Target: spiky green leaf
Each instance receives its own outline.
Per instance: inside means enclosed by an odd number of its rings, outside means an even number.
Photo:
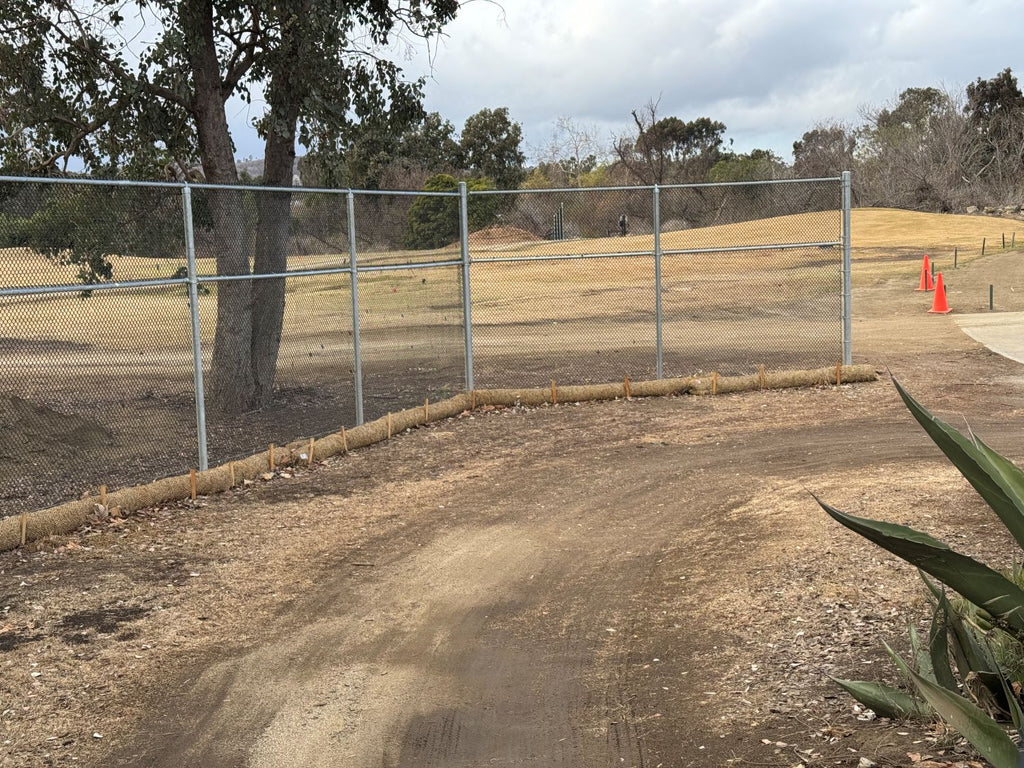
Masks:
[[[845,690],[859,702],[873,711],[877,716],[895,719],[926,719],[934,716],[931,708],[908,694],[895,688],[880,683],[832,678],[834,682]]]
[[[958,692],[958,686],[951,667],[949,657],[949,617],[950,607],[946,596],[940,593],[939,603],[935,610],[929,630],[929,652],[932,668],[935,678],[935,682],[954,693]]]
[[[976,750],[996,768],[1017,768],[1018,748],[1001,726],[974,704],[963,697],[955,694],[942,687],[931,682],[911,671],[911,678],[923,697],[940,716],[957,730],[973,745]]]
[[[993,569],[969,557],[953,551],[948,545],[928,535],[905,526],[848,515],[818,500],[823,509],[836,521],[924,571],[948,586],[976,605],[983,607],[994,616],[998,617],[1010,628],[1024,635],[1024,590]]]
[[[991,507],[1022,548],[1024,548],[1024,472],[978,439],[969,439],[951,426],[934,416],[903,389],[899,382],[892,380],[900,396],[914,417],[936,444]]]
[[[912,654],[919,674],[931,681],[937,683],[930,653],[930,649],[925,647],[921,641],[916,628],[911,624],[908,629]]]
[[[999,724],[969,700],[927,680],[910,669],[906,662],[887,645],[883,643],[886,649],[902,672],[914,685],[930,707],[974,746],[977,751],[997,768],[1017,768],[1018,748]]]

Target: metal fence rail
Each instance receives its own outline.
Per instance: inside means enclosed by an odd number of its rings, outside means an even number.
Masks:
[[[0,177],[0,498],[4,516],[66,500],[100,484],[125,485],[201,468],[303,436],[314,436],[469,388],[532,386],[684,375],[713,369],[725,374],[781,367],[807,367],[851,361],[849,174],[839,178],[756,183],[584,189],[429,193],[293,189]],[[225,409],[222,394],[247,376],[272,392],[268,407]],[[268,360],[269,377],[254,363],[231,367],[231,361]]]

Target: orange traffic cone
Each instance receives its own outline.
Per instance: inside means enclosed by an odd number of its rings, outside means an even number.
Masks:
[[[928,313],[947,314],[952,311],[947,302],[945,289],[941,272],[936,274],[935,287],[935,293],[932,307]]]
[[[934,290],[934,285],[929,262],[929,258],[926,253],[923,258],[921,276],[919,286],[915,291],[930,291]]]

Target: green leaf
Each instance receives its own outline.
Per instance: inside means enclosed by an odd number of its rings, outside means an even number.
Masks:
[[[933,668],[931,657],[929,650],[923,646],[917,631],[913,625],[909,625],[908,630],[910,639],[911,649],[917,668],[919,674],[933,682],[937,682]]]
[[[892,648],[883,642],[885,648],[903,674],[912,682],[927,703],[941,717],[958,731],[996,768],[1017,768],[1018,748],[1002,727],[977,706],[965,698],[927,680],[914,672]]]
[[[824,510],[836,521],[926,572],[951,588],[976,605],[981,606],[1019,634],[1024,635],[1024,590],[994,570],[975,560],[952,550],[944,543],[906,526],[861,518],[846,514],[815,498]]]
[[[859,702],[875,712],[877,716],[895,719],[905,719],[909,718],[926,719],[934,716],[931,708],[904,692],[880,683],[832,678],[834,682],[845,690]]]
[[[929,631],[929,654],[936,683],[954,693],[958,693],[958,686],[949,661],[949,613],[951,609],[948,600],[942,593],[939,598],[939,603],[934,612]]]
[[[1003,728],[983,711],[965,698],[927,680],[911,670],[909,674],[911,679],[927,703],[947,722],[963,735],[985,759],[992,763],[995,768],[1017,768],[1018,746],[1013,742]]]
[[[898,381],[893,379],[894,386],[911,413],[936,444],[991,507],[1022,548],[1024,548],[1024,472],[978,439],[968,439],[948,424],[935,417],[902,388]]]

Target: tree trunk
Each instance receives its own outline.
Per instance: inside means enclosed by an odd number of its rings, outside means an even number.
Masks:
[[[284,316],[286,280],[282,278],[254,280],[251,343],[251,366],[257,403],[261,406],[268,404],[272,398]],[[254,272],[258,274],[282,273],[287,270],[287,247],[290,224],[291,194],[287,192],[273,193],[262,192],[259,196],[257,231],[254,259]],[[264,170],[264,184],[276,187],[291,187],[295,154],[295,119],[291,118],[283,135],[273,130],[267,139]]]
[[[299,108],[305,93],[305,78],[299,62],[303,60],[302,49],[305,42],[304,23],[312,12],[307,2],[300,0],[293,4],[284,3],[280,6],[282,34],[278,53],[282,62],[273,73],[266,93],[269,107],[264,163],[264,184],[269,187],[290,188],[293,180],[296,134]],[[271,401],[282,334],[286,296],[286,278],[254,280],[251,337],[251,367],[257,403],[262,407]],[[254,256],[254,272],[260,274],[283,273],[287,271],[287,247],[289,234],[292,196],[289,192],[263,193],[259,195],[257,231]]]
[[[214,40],[213,11],[210,0],[189,0],[181,12],[189,60],[193,72],[195,89],[192,107],[196,121],[200,155],[206,181],[215,184],[238,184],[238,179],[225,110],[225,97]],[[228,414],[244,413],[258,406],[251,365],[252,289],[250,281],[218,283],[216,328],[206,401],[212,410]],[[246,275],[250,272],[242,193],[236,190],[207,190],[213,220],[216,255],[217,275]]]

